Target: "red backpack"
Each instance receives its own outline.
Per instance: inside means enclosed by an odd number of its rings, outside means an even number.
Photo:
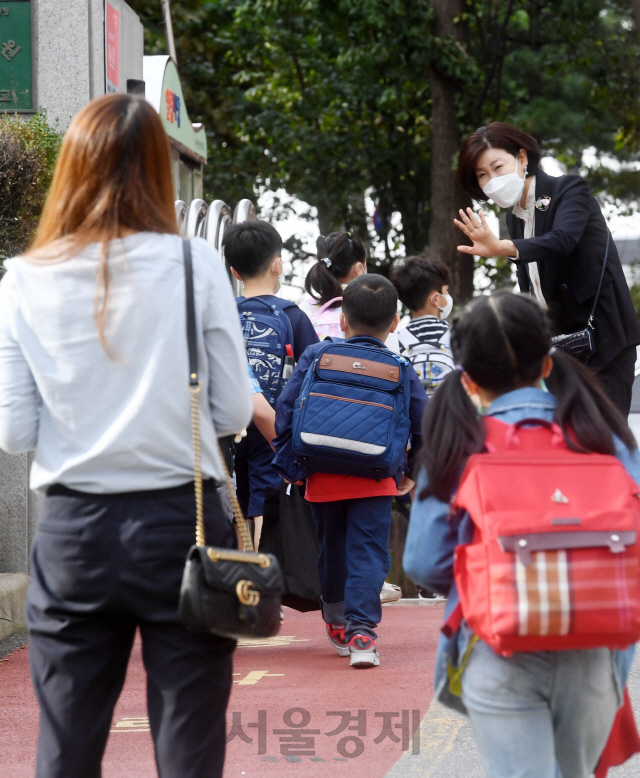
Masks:
[[[464,617],[475,634],[503,656],[518,651],[540,651],[603,647],[626,647],[640,639],[640,490],[617,458],[607,455],[574,453],[566,447],[559,426],[537,419],[523,420],[513,426],[487,416],[486,452],[470,457],[460,482],[453,508],[468,511],[475,527],[473,542],[455,549],[454,574]]]

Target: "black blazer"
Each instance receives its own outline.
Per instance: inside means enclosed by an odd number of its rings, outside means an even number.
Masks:
[[[536,175],[536,203],[545,196],[551,199],[547,210],[535,209],[535,237],[523,239],[524,222],[508,210],[507,221],[510,236],[520,254],[516,261],[518,281],[522,292],[529,292],[529,281],[525,265],[531,261],[538,264],[542,291],[549,308],[555,334],[566,334],[585,329],[597,290],[605,253],[608,228],[599,206],[583,178],[576,175],[551,177],[539,169]],[[595,315],[594,334],[596,352],[589,360],[589,367],[597,371],[609,364],[625,347],[640,344],[640,322],[634,308],[615,244],[611,238],[605,276]]]

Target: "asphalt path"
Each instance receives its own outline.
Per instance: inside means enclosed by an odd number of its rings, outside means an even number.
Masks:
[[[318,613],[301,614],[285,609],[285,621],[278,637],[269,641],[244,642],[235,652],[234,685],[228,712],[229,743],[224,778],[292,776],[327,778],[342,774],[358,778],[485,778],[468,720],[437,704],[433,698],[432,675],[443,606],[404,601],[384,608],[378,643],[382,660],[381,667],[364,671],[349,668],[348,659],[338,657],[327,641]],[[30,778],[33,774],[37,727],[37,705],[29,682],[27,636],[22,633],[0,642],[0,778]],[[104,778],[151,778],[156,775],[145,705],[145,679],[139,641],[135,643],[123,692],[117,705],[104,761]],[[640,662],[634,664],[628,684],[637,719],[640,723]],[[609,778],[639,778],[640,755],[609,773]]]

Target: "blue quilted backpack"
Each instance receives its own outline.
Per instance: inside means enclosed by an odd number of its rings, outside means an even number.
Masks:
[[[293,355],[293,329],[285,310],[296,305],[288,300],[277,299],[277,303],[268,302],[257,297],[248,298],[238,297],[237,303],[247,356],[255,377],[269,403],[274,406],[287,380],[285,361],[288,344]]]
[[[307,374],[294,409],[293,422],[293,450],[305,473],[322,472],[360,476],[379,480],[400,475],[403,467],[410,430],[409,408],[410,404],[410,380],[407,361],[387,349],[364,343],[343,342],[328,342],[320,348]]]

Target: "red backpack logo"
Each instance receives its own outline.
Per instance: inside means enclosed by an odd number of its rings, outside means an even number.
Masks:
[[[579,454],[568,450],[558,425],[531,418],[512,426],[487,416],[487,453],[471,456],[464,471],[453,507],[468,511],[475,526],[473,543],[456,547],[454,571],[464,617],[475,634],[499,653],[605,647],[626,647],[640,639],[640,490],[616,457],[596,454]]]

